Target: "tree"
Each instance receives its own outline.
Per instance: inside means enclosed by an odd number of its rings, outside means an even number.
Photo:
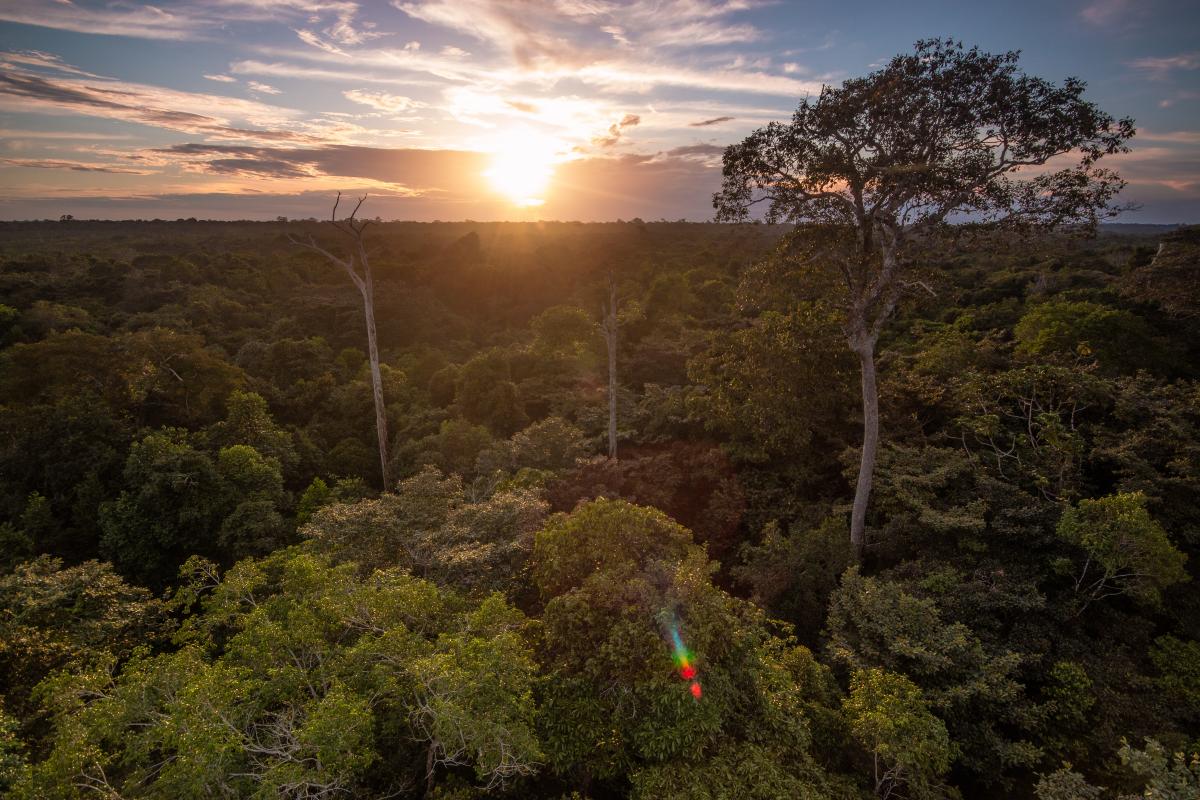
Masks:
[[[810,798],[839,796],[811,757],[810,706],[826,673],[806,649],[771,634],[765,614],[753,604],[732,597],[711,584],[713,567],[687,530],[660,512],[617,500],[597,500],[552,518],[535,538],[533,578],[545,601],[541,659],[546,679],[540,713],[543,749],[552,770],[601,796],[631,796],[634,800],[700,798]],[[672,665],[672,630],[690,652],[693,673]]]
[[[33,717],[34,707],[31,696],[37,683],[56,670],[89,664],[105,657],[125,659],[138,647],[159,643],[171,629],[166,606],[145,589],[129,585],[113,571],[111,564],[91,561],[65,568],[60,559],[44,556],[17,566],[11,573],[0,577],[0,673],[5,675],[4,706],[19,718]],[[3,747],[0,743],[0,762],[3,763]],[[3,738],[3,725],[0,721],[0,742]]]
[[[372,220],[355,220],[356,215],[367,196],[360,197],[351,214],[344,220],[340,221],[335,216],[342,195],[339,191],[331,213],[331,222],[336,229],[347,236],[352,242],[350,255],[345,258],[339,257],[318,245],[310,234],[306,243],[289,236],[291,243],[313,250],[344,270],[361,294],[368,338],[368,350],[376,418],[376,429],[382,480],[384,491],[391,490],[386,411],[385,407],[376,331],[374,296],[374,283],[363,235],[365,230]]]
[[[1094,500],[1081,500],[1077,507],[1066,509],[1058,524],[1057,531],[1059,538],[1082,549],[1086,559],[1074,576],[1074,589],[1079,599],[1079,614],[1095,600],[1117,595],[1127,595],[1137,601],[1153,606],[1160,602],[1162,589],[1189,579],[1184,566],[1187,556],[1175,548],[1164,529],[1150,515],[1146,508],[1146,497],[1139,492],[1117,494]]]
[[[473,776],[481,787],[495,787],[517,776],[531,774],[541,757],[534,731],[534,659],[524,637],[525,617],[495,594],[472,603],[399,570],[383,570],[358,578],[354,564],[338,565],[297,547],[240,563],[217,581],[213,564],[197,559],[188,564],[189,581],[178,601],[193,612],[178,637],[181,649],[156,655],[141,649],[118,672],[110,659],[53,676],[41,685],[54,724],[45,759],[33,765],[28,788],[17,797],[81,797],[91,790],[103,797],[414,797],[422,783],[431,798],[443,765]]]
[[[1068,77],[1060,86],[1026,74],[1017,67],[1019,53],[987,54],[948,40],[922,40],[912,53],[895,56],[882,70],[823,89],[815,100],[804,99],[789,124],[772,123],[725,150],[722,188],[713,198],[718,221],[744,221],[753,205],[765,201],[767,220],[823,224],[825,231],[807,238],[796,257],[836,267],[844,284],[845,336],[861,365],[863,442],[850,528],[852,543],[861,552],[879,434],[879,410],[875,354],[879,337],[905,292],[920,284],[914,273],[921,250],[952,221],[1050,226],[1069,223],[1091,224],[1118,211],[1109,204],[1124,184],[1116,174],[1096,167],[1101,156],[1122,151],[1134,131],[1131,119],[1116,120],[1082,97],[1084,82]],[[1043,169],[1053,158],[1078,154],[1078,164],[1058,170]]]
[[[999,653],[985,646],[973,630],[960,622],[947,622],[935,601],[911,594],[898,582],[860,575],[857,567],[851,567],[843,576],[841,585],[831,596],[827,623],[829,659],[851,672],[876,668],[905,676],[920,688],[929,707],[943,722],[960,749],[958,764],[985,784],[1003,784],[1012,768],[1035,765],[1040,754],[1025,737],[1030,724],[1029,702],[1016,676],[1023,657],[1003,645]]]
[[[882,800],[895,796],[914,798],[937,798],[941,795],[938,779],[949,769],[953,751],[945,725],[931,713],[919,688],[904,676],[873,668],[855,671],[851,681],[850,694],[842,703],[853,735],[872,755],[875,795]]]
[[[1124,774],[1120,776],[1128,782],[1142,787],[1138,794],[1116,794],[1091,784],[1080,774],[1072,770],[1069,764],[1055,772],[1040,779],[1036,787],[1036,797],[1040,800],[1100,800],[1111,797],[1117,800],[1190,800],[1200,795],[1200,753],[1175,752],[1169,756],[1167,750],[1156,740],[1147,738],[1143,749],[1137,750],[1124,740],[1118,754]]]
[[[615,460],[617,456],[617,353],[618,335],[620,324],[618,316],[618,292],[615,274],[611,270],[608,274],[608,296],[602,306],[603,315],[600,327],[606,346],[608,382],[608,425],[607,429],[608,443],[608,457]]]

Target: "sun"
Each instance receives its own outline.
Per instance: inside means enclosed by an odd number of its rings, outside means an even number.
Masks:
[[[504,195],[513,203],[522,207],[538,206],[544,204],[544,197],[558,160],[558,142],[542,135],[527,131],[513,131],[505,134],[491,143],[493,154],[490,166],[483,174],[489,180],[496,191]]]

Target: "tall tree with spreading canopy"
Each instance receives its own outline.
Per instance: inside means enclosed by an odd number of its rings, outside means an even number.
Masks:
[[[387,423],[378,350],[374,306],[374,283],[364,239],[365,230],[372,220],[358,220],[356,216],[367,196],[361,197],[348,217],[339,221],[336,216],[341,197],[339,192],[331,213],[331,224],[352,241],[349,257],[342,258],[321,247],[310,234],[306,242],[288,236],[292,243],[317,252],[346,272],[362,296],[368,343],[368,352],[376,417],[376,429],[383,487],[386,492],[392,488],[389,468]]]
[[[766,221],[816,224],[817,229],[800,235],[796,258],[837,269],[844,287],[844,329],[850,348],[860,359],[864,424],[862,449],[851,521],[851,540],[860,553],[865,541],[865,522],[880,434],[875,346],[904,292],[920,284],[915,274],[921,251],[952,222],[1050,227],[1068,224],[1090,226],[1120,211],[1112,202],[1124,183],[1116,173],[1096,166],[1103,156],[1124,151],[1134,129],[1130,118],[1117,120],[1082,97],[1085,83],[1074,77],[1057,84],[1026,74],[1018,67],[1019,52],[992,54],[949,40],[920,40],[912,53],[896,55],[884,68],[801,101],[790,123],[773,122],[725,150],[722,188],[713,198],[717,221],[745,221],[754,205],[765,203]]]

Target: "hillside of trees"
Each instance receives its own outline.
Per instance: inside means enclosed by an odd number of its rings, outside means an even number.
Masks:
[[[367,228],[392,481],[383,485],[361,297],[344,273],[295,241],[345,248],[328,223],[92,222],[0,223],[0,791],[17,798],[641,798],[1038,798],[1200,798],[1200,228],[1127,227],[1086,236],[968,231],[927,252],[877,345],[881,438],[861,555],[849,533],[863,425],[859,371],[828,277],[795,266],[819,226],[666,223],[378,223]],[[607,319],[615,327],[616,457],[610,457]]]

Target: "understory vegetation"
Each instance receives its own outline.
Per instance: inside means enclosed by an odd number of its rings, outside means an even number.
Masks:
[[[319,255],[293,246],[287,234],[339,244],[321,223],[85,222],[0,224],[0,794],[20,798],[542,798],[546,800],[842,798],[1155,798],[1200,798],[1200,239],[1197,230],[1111,225],[1095,237],[964,232],[927,252],[876,347],[882,434],[861,557],[848,532],[862,437],[859,369],[827,282],[788,259],[815,231],[805,227],[631,222],[617,223],[378,223],[369,229],[391,484],[383,486],[360,293]],[[608,311],[616,331],[617,458],[609,458],[609,348],[601,325]]]

